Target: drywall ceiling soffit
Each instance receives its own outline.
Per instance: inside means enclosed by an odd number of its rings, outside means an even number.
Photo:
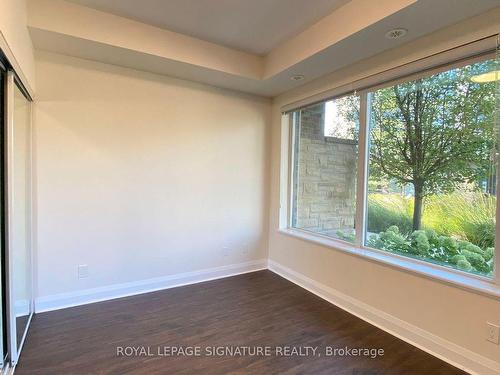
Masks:
[[[204,35],[190,36],[125,17],[61,0],[30,0],[28,4],[29,13],[28,24],[34,45],[40,49],[209,84],[221,87],[264,96],[275,96],[344,67],[463,20],[488,11],[500,5],[500,0],[483,0],[479,2],[450,0],[382,0],[375,2],[368,0],[354,0],[328,3],[335,9],[328,14],[297,34],[279,42],[264,56],[234,48],[215,43],[210,38],[200,39]],[[397,40],[389,40],[383,37],[387,31],[396,27],[404,27],[409,30],[406,36]],[[294,81],[289,78],[295,75],[305,75],[302,81]],[[81,0],[91,6],[91,1]]]
[[[265,55],[278,45],[303,31],[326,15],[330,13],[350,0],[213,0],[207,1],[187,0],[67,0],[71,2],[161,28],[253,54]]]

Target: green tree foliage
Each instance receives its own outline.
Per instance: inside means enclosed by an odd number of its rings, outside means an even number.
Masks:
[[[476,83],[471,80],[472,76],[494,69],[495,61],[486,61],[447,71],[427,77],[378,90],[371,95],[370,132],[370,178],[391,179],[401,185],[412,184],[414,188],[413,229],[418,231],[421,227],[424,197],[432,194],[449,193],[465,182],[476,184],[480,181],[491,180],[492,168],[496,146],[494,129],[495,83]]]

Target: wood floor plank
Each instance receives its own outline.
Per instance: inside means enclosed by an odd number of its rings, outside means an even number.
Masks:
[[[342,374],[357,375],[416,374],[463,374],[465,373],[342,310],[269,271],[261,271],[203,283],[39,314],[34,317],[15,375],[58,374],[240,374]],[[274,355],[268,356],[207,356],[207,349],[215,346],[276,347],[317,347],[317,355],[287,357]],[[376,358],[353,356],[325,356],[327,347],[384,349],[384,355]],[[184,356],[168,357],[156,355],[167,347],[190,347],[200,347],[201,357]],[[154,356],[117,356],[117,347],[131,347],[149,349]]]

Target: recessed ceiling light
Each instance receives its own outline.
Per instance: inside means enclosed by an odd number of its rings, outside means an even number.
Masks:
[[[490,72],[477,75],[471,77],[471,81],[478,83],[486,83],[491,82],[500,81],[500,70],[495,70],[497,71],[492,71]]]
[[[401,28],[396,28],[389,31],[385,34],[385,37],[388,39],[397,39],[402,37],[406,35],[408,31],[407,29]]]
[[[304,79],[304,75],[298,74],[300,75],[294,75],[289,78],[294,81],[299,81]]]

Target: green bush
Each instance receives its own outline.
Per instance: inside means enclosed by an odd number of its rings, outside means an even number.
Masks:
[[[479,223],[465,223],[463,233],[464,237],[468,239],[469,241],[482,247],[494,246],[495,238],[495,219],[489,219]]]
[[[464,271],[470,272],[472,269],[472,267],[470,263],[463,257],[463,259],[458,260],[456,264],[457,268]]]
[[[413,232],[410,236],[411,245],[409,250],[416,255],[424,256],[428,254],[431,247],[428,239],[426,234],[424,230],[418,230]]]
[[[375,234],[370,235],[368,241],[368,245],[375,248],[405,255],[409,255],[418,258],[450,266],[464,271],[473,272],[485,275],[490,275],[493,270],[493,260],[494,248],[482,249],[478,246],[464,240],[458,241],[450,237],[439,235],[433,230],[417,230],[408,235],[402,234],[397,226],[391,226],[385,231]]]
[[[496,198],[479,192],[458,191],[451,194],[436,195],[425,198],[422,226],[426,230],[434,230],[438,236],[452,237],[460,240],[464,240],[485,249],[494,246],[495,234],[495,220]],[[413,201],[412,197],[403,197],[398,194],[389,194],[373,193],[368,195],[368,232],[377,233],[387,231],[390,226],[396,225],[402,234],[408,235],[412,234],[412,223]]]
[[[391,226],[384,232],[379,233],[379,235],[370,237],[369,245],[373,246],[373,247],[390,251],[395,252],[407,252],[410,248],[410,244],[407,239],[405,235],[401,234],[397,226]]]
[[[457,191],[451,194],[430,196],[426,198],[424,203],[423,226],[427,228],[431,228],[442,235],[451,236],[465,240],[474,244],[482,248],[493,247],[495,236],[495,222],[496,198],[480,192]]]
[[[348,231],[338,230],[336,233],[338,238],[348,242],[354,242],[355,240],[355,233],[351,230],[352,231]]]
[[[377,233],[380,232],[385,231],[391,226],[397,226],[401,232],[407,234],[411,233],[412,227],[412,208],[413,206],[411,200],[402,197],[396,194],[380,194],[370,194],[368,197],[368,231]]]
[[[492,261],[494,256],[494,251],[495,251],[493,247],[489,247],[491,248],[487,248],[484,252],[484,259],[488,262]]]

